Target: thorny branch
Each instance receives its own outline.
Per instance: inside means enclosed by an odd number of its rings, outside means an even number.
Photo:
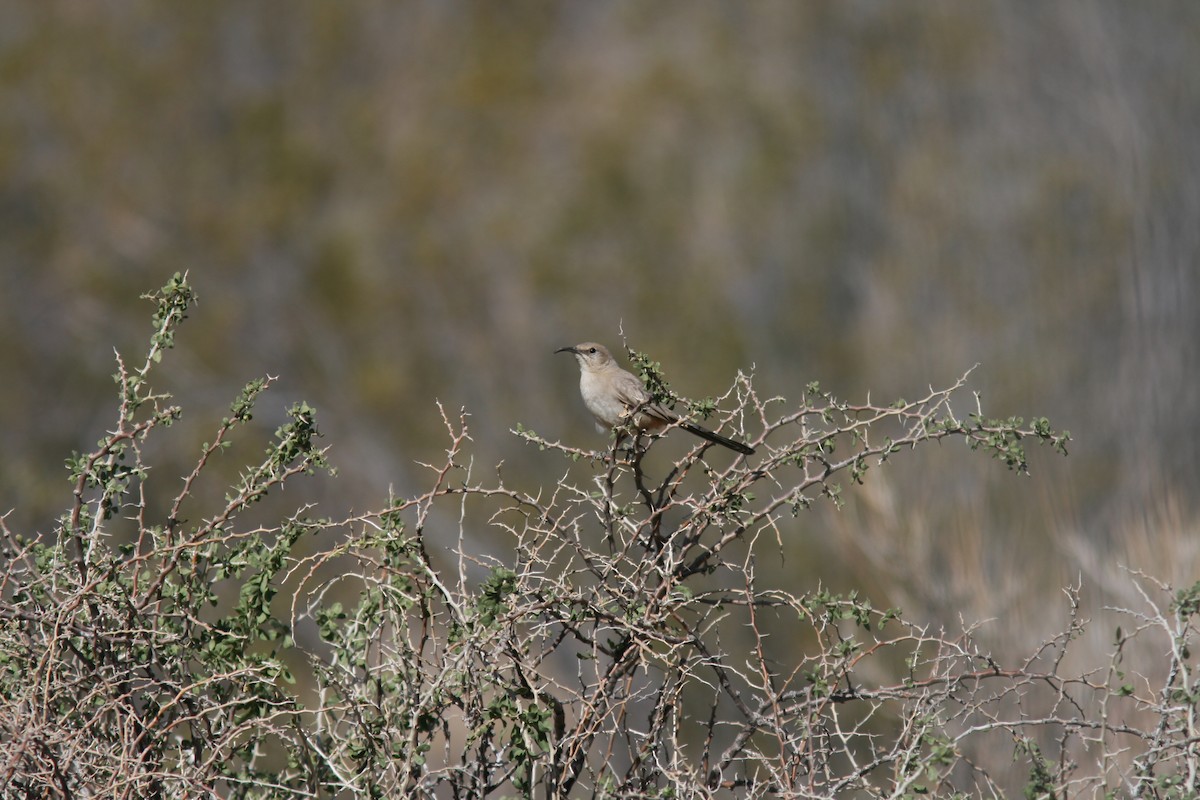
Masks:
[[[1134,574],[1144,607],[1108,610],[1123,622],[1105,662],[1080,668],[1072,653],[1095,623],[1081,617],[1078,586],[1066,590],[1070,624],[1029,654],[996,655],[977,643],[974,629],[943,630],[850,595],[771,584],[757,569],[793,532],[789,519],[867,479],[868,471],[927,443],[957,438],[1023,474],[1029,441],[1064,451],[1069,437],[1042,420],[996,419],[953,411],[970,375],[912,402],[849,404],[811,385],[799,406],[756,394],[751,376],[740,375],[725,396],[693,406],[715,415],[706,423],[754,444],[756,456],[734,459],[698,440],[664,468],[651,440],[627,437],[596,453],[518,429],[516,434],[566,465],[555,485],[532,489],[474,475],[467,415],[439,408],[449,442],[442,460],[428,464],[428,487],[371,513],[321,520],[306,502],[275,524],[250,521],[247,510],[272,491],[325,465],[311,408],[296,405],[263,456],[206,515],[193,493],[213,455],[241,431],[270,378],[248,384],[182,484],[156,503],[141,444],[180,413],[145,383],[192,299],[182,275],[162,290],[146,366],[131,373],[118,359],[118,423],[93,452],[71,458],[73,498],[52,541],[20,536],[0,516],[0,793],[5,796],[488,797],[980,797],[1194,797],[1198,771],[1197,677],[1193,663],[1200,585],[1176,590]]]

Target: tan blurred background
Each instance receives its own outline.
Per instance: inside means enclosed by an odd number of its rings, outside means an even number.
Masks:
[[[1034,452],[1031,480],[951,444],[896,459],[839,513],[814,512],[787,530],[785,576],[793,585],[857,586],[929,619],[998,617],[999,631],[1041,625],[1063,582],[1082,578],[1101,598],[1122,592],[1116,568],[1126,563],[1174,580],[1195,580],[1200,399],[1200,6],[1194,3],[880,2],[761,3],[673,2],[78,2],[5,3],[0,9],[0,419],[0,510],[17,529],[48,531],[70,498],[62,458],[92,445],[114,418],[113,347],[134,358],[148,337],[150,305],[136,298],[186,268],[200,297],[158,379],[185,407],[185,420],[154,447],[160,491],[171,492],[245,380],[267,373],[281,377],[256,419],[269,434],[290,402],[305,398],[318,408],[340,479],[311,483],[327,514],[381,507],[390,484],[402,495],[425,485],[418,461],[438,460],[446,442],[434,400],[470,411],[477,475],[503,460],[508,480],[554,482],[569,468],[510,435],[517,423],[585,447],[601,444],[576,396],[576,368],[553,348],[588,338],[650,351],[685,396],[723,392],[739,369],[754,370],[760,390],[798,400],[810,380],[850,400],[911,398],[981,362],[973,383],[990,415],[1046,415],[1077,438],[1069,460]]]

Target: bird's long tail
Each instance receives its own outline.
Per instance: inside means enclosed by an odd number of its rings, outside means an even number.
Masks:
[[[744,455],[749,455],[755,453],[754,449],[743,443],[726,437],[689,422],[682,422],[681,427],[693,434],[714,443],[721,445]]]

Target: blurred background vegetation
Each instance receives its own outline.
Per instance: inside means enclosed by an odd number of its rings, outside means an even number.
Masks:
[[[503,460],[506,480],[553,483],[568,469],[508,433],[517,423],[582,446],[602,446],[577,396],[577,368],[553,348],[587,339],[629,344],[661,361],[676,390],[692,398],[723,392],[739,370],[754,371],[759,389],[798,401],[810,380],[846,399],[885,402],[949,384],[978,361],[973,381],[990,416],[1044,415],[1076,437],[1070,460],[1033,452],[1031,480],[949,446],[871,472],[846,509],[804,515],[784,543],[783,578],[795,586],[855,586],[921,620],[998,618],[995,635],[1028,638],[1053,628],[1060,587],[1081,577],[1100,603],[1118,595],[1120,564],[1189,584],[1198,575],[1197,458],[1200,453],[1200,4],[837,1],[746,5],[732,2],[210,2],[177,4],[48,0],[0,7],[0,398],[0,509],[14,529],[48,532],[69,500],[63,458],[91,446],[114,418],[113,347],[133,358],[147,337],[150,306],[136,297],[185,269],[201,298],[160,378],[186,411],[156,459],[160,489],[170,495],[244,382],[267,373],[281,377],[256,420],[268,434],[298,398],[316,405],[341,479],[311,484],[325,514],[382,507],[390,485],[402,496],[426,485],[419,461],[437,461],[447,442],[434,401],[469,410],[477,476]],[[484,528],[472,546],[503,550]]]

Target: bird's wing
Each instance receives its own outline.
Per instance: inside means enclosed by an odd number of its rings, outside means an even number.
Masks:
[[[678,421],[681,418],[675,412],[657,403],[652,403],[643,407],[642,411],[652,417],[654,417],[669,423]]]
[[[673,422],[679,419],[677,414],[657,403],[650,403],[651,397],[640,380],[633,374],[623,370],[618,379],[614,381],[614,387],[619,398],[628,411],[637,407],[641,413],[661,420],[665,422]]]
[[[612,379],[611,386],[616,396],[628,410],[645,404],[651,397],[639,379],[631,373],[622,370]]]

